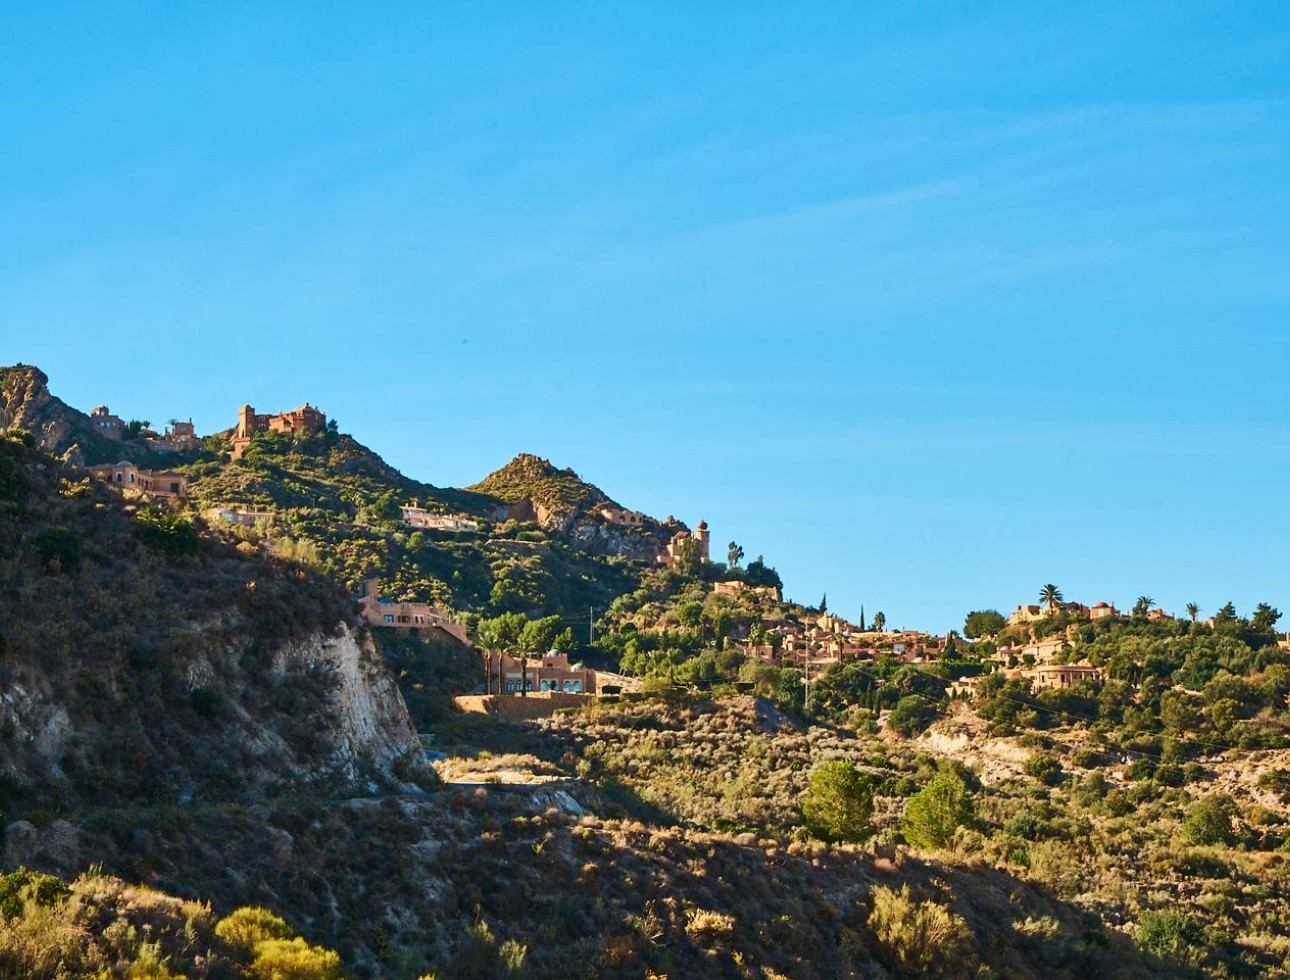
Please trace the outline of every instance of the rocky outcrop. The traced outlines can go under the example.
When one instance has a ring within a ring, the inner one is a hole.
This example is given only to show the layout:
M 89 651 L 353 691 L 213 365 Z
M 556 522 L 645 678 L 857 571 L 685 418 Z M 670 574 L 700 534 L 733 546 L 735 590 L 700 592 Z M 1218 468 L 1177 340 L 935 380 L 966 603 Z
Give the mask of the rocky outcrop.
M 532 454 L 521 453 L 505 466 L 491 474 L 470 489 L 497 497 L 507 503 L 498 516 L 503 519 L 537 522 L 544 530 L 562 537 L 579 549 L 594 554 L 652 562 L 663 549 L 675 528 L 666 528 L 650 518 L 644 518 L 639 525 L 628 527 L 615 524 L 604 517 L 605 509 L 622 510 L 620 506 L 597 487 L 584 481 L 572 469 L 559 469 L 547 460 Z
M 22 364 L 0 368 L 0 429 L 17 428 L 27 431 L 36 439 L 41 448 L 73 465 L 111 462 L 143 456 L 143 451 L 136 447 L 104 437 L 96 431 L 89 417 L 49 393 L 47 376 L 36 367 Z

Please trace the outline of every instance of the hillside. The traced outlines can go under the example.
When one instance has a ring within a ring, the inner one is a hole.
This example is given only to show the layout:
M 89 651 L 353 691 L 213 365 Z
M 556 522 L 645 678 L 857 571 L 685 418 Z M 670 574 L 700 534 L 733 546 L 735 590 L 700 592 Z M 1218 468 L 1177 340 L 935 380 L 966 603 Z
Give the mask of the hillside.
M 1067 609 L 969 641 L 915 636 L 918 657 L 891 632 L 854 628 L 826 611 L 781 600 L 779 576 L 763 561 L 657 563 L 657 549 L 681 526 L 630 515 L 574 473 L 525 455 L 465 491 L 409 480 L 336 426 L 256 434 L 233 461 L 227 433 L 164 460 L 189 476 L 189 503 L 143 505 L 62 464 L 44 449 L 81 452 L 79 414 L 51 398 L 38 371 L 10 370 L 2 408 L 37 429 L 0 436 L 0 804 L 6 816 L 5 863 L 59 873 L 52 903 L 0 919 L 0 963 L 19 963 L 26 930 L 66 927 L 50 977 L 96 963 L 117 977 L 150 957 L 190 976 L 244 976 L 258 953 L 221 937 L 217 923 L 242 906 L 265 906 L 285 920 L 277 931 L 325 946 L 307 953 L 355 976 L 548 977 L 1084 977 L 1287 976 L 1290 963 L 1290 781 L 1283 775 L 1290 744 L 1290 646 L 1274 631 L 1280 612 L 1263 603 L 1246 619 L 1227 605 L 1208 624 L 1137 615 L 1090 622 Z M 641 690 L 522 725 L 454 713 L 449 696 L 479 683 L 480 655 L 439 631 L 367 630 L 350 596 L 368 575 L 382 576 L 384 594 L 444 603 L 486 639 L 538 634 L 642 677 Z M 1023 673 L 1042 638 L 1061 663 L 1084 662 L 1080 683 L 1045 689 Z M 105 888 L 121 909 L 156 908 L 154 949 L 118 939 L 143 920 L 102 908 Z M 461 518 L 451 529 L 408 526 L 403 507 Z M 216 507 L 255 510 L 254 524 L 225 523 Z M 595 647 L 581 645 L 588 607 L 596 608 Z M 411 721 L 438 758 L 432 773 Z
M 34 808 L 53 813 L 85 803 L 251 800 L 309 784 L 334 789 L 371 778 L 414 745 L 406 708 L 346 597 L 321 577 L 293 563 L 264 558 L 203 534 L 185 517 L 160 508 L 128 506 L 105 486 L 61 467 L 23 437 L 0 438 L 0 677 L 6 693 L 0 706 L 0 765 L 5 770 L 3 808 L 12 818 Z

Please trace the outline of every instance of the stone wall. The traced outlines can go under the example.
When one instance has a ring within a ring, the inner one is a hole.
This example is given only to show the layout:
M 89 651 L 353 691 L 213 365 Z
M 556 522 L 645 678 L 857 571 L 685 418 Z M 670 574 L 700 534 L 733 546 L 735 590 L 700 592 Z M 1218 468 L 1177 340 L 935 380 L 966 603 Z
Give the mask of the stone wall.
M 514 721 L 548 717 L 558 708 L 583 706 L 594 700 L 594 695 L 559 692 L 531 692 L 526 696 L 473 695 L 454 697 L 454 704 L 463 712 L 484 714 L 501 720 Z

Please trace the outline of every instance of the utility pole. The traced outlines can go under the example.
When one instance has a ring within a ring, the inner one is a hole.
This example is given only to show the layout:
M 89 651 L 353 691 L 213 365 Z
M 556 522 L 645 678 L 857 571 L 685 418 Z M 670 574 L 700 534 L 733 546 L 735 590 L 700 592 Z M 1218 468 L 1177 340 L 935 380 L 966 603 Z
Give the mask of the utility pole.
M 594 605 L 589 607 L 589 621 L 588 625 L 589 629 L 589 637 L 588 644 L 589 646 L 594 644 Z

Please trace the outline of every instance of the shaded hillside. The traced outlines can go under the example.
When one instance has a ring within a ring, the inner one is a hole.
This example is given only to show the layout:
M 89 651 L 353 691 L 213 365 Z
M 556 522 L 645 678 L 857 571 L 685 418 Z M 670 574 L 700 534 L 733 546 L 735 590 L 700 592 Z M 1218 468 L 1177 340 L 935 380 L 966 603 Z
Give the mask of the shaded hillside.
M 389 765 L 414 744 L 405 705 L 347 598 L 320 576 L 294 563 L 268 560 L 206 535 L 187 518 L 165 509 L 131 507 L 101 484 L 64 469 L 23 437 L 0 438 L 0 683 L 5 693 L 0 709 L 3 809 L 12 817 L 35 807 L 47 812 L 86 803 L 252 799 L 308 784 L 347 785 Z

